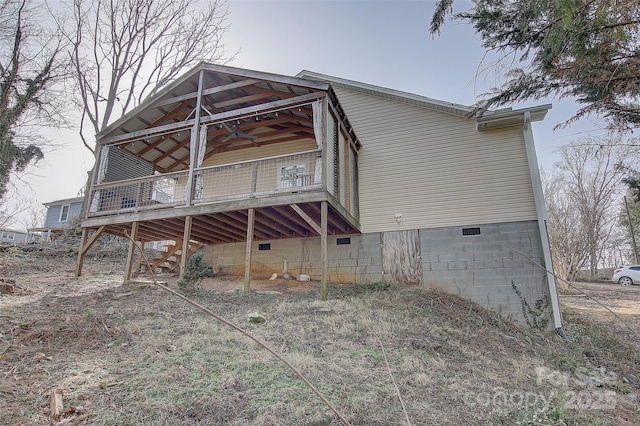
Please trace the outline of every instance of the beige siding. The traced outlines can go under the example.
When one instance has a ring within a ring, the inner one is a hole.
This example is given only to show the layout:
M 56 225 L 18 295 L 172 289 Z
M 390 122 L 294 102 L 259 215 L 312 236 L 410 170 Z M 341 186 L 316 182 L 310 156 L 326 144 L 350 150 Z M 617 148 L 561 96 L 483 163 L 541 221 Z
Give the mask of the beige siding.
M 254 160 L 275 156 L 282 155 L 316 149 L 317 145 L 314 139 L 301 139 L 303 140 L 278 143 L 262 146 L 264 147 L 255 147 L 227 152 L 214 155 L 203 162 L 203 167 L 227 164 L 241 161 Z
M 312 155 L 293 155 L 265 161 L 252 161 L 266 158 L 280 156 L 318 149 L 314 140 L 306 139 L 297 141 L 286 142 L 224 153 L 213 156 L 203 162 L 203 167 L 216 167 L 202 172 L 202 199 L 207 200 L 220 197 L 239 196 L 244 196 L 255 191 L 260 192 L 272 191 L 280 189 L 281 181 L 281 167 L 302 165 L 309 176 L 315 177 L 316 157 Z M 314 183 L 310 180 L 303 183 L 307 185 Z M 254 188 L 253 181 L 254 175 L 256 179 Z
M 337 95 L 362 144 L 359 157 L 360 221 L 365 232 L 370 232 L 530 220 L 537 219 L 522 130 L 519 126 L 491 131 L 479 132 L 475 130 L 474 120 L 461 118 L 336 87 Z M 402 213 L 401 224 L 396 223 L 395 213 Z

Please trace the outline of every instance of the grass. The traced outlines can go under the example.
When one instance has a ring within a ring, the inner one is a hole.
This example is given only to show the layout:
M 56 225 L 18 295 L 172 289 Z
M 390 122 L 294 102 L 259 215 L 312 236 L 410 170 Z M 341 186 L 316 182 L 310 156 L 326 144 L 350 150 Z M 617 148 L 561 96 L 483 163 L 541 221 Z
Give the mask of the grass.
M 287 293 L 283 283 L 282 294 L 223 292 L 206 289 L 194 293 L 193 298 L 266 342 L 299 369 L 353 425 L 396 425 L 407 424 L 383 355 L 382 344 L 412 424 L 517 424 L 578 425 L 635 424 L 639 406 L 629 396 L 640 391 L 622 380 L 626 374 L 640 375 L 640 356 L 637 350 L 569 312 L 564 313 L 568 339 L 507 321 L 476 305 L 445 293 L 380 285 L 363 286 L 331 285 L 328 303 L 319 301 L 318 289 L 312 285 L 307 292 Z M 75 282 L 70 274 L 63 278 L 69 290 L 75 285 L 82 292 L 30 299 L 30 303 L 1 305 L 0 392 L 5 402 L 0 424 L 47 424 L 49 391 L 62 387 L 66 406 L 88 416 L 84 423 L 101 425 L 194 424 L 239 425 L 320 425 L 339 424 L 332 413 L 294 374 L 251 340 L 169 295 L 150 287 L 132 293 L 129 286 L 108 285 L 90 292 L 86 287 L 91 276 Z M 603 388 L 593 388 L 583 378 L 603 371 L 609 379 Z M 265 314 L 266 323 L 249 324 L 246 314 L 256 311 Z M 614 402 L 614 408 L 601 408 L 607 397 Z M 43 352 L 51 361 L 38 356 Z

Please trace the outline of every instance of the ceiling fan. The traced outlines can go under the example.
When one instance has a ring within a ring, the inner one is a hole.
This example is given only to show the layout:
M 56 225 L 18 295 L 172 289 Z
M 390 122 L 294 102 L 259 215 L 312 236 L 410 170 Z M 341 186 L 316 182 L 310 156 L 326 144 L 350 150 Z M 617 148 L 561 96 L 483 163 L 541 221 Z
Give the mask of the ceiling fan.
M 223 125 L 229 133 L 228 135 L 224 137 L 221 141 L 223 143 L 231 139 L 238 138 L 243 138 L 248 139 L 255 140 L 258 136 L 246 133 L 239 131 L 238 127 L 235 123 L 231 127 L 224 123 Z

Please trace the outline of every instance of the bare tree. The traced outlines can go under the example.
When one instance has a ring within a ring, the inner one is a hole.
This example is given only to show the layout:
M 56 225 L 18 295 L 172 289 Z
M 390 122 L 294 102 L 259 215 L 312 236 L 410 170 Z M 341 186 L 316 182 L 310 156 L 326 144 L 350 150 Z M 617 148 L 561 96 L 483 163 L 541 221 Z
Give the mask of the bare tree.
M 27 216 L 21 220 L 21 222 L 25 229 L 40 228 L 44 226 L 46 215 L 47 210 L 41 205 L 34 202 L 30 205 Z
M 627 171 L 619 165 L 633 154 L 632 148 L 618 145 L 612 141 L 616 136 L 610 135 L 608 140 L 584 139 L 565 146 L 560 149 L 561 160 L 556 165 L 558 184 L 561 188 L 560 192 L 566 197 L 565 203 L 562 207 L 566 216 L 577 216 L 579 220 L 579 231 L 582 236 L 582 242 L 587 252 L 587 261 L 589 265 L 591 278 L 595 278 L 599 263 L 604 259 L 604 253 L 612 243 L 617 225 L 617 196 L 624 190 L 622 181 Z
M 564 183 L 558 175 L 549 177 L 548 173 L 543 173 L 543 186 L 548 218 L 547 227 L 555 271 L 561 279 L 570 282 L 575 280 L 577 272 L 588 262 L 588 251 L 584 239 L 584 234 L 582 230 L 581 215 L 575 207 Z
M 221 41 L 226 29 L 227 10 L 223 1 L 216 0 L 208 1 L 198 10 L 191 0 L 152 0 L 94 1 L 72 0 L 69 6 L 72 15 L 71 26 L 62 26 L 72 46 L 71 56 L 79 95 L 79 105 L 82 111 L 80 135 L 85 147 L 95 154 L 93 141 L 86 136 L 87 131 L 92 135 L 101 131 L 115 118 L 119 117 L 138 104 L 158 87 L 164 85 L 186 69 L 201 61 L 219 62 L 226 59 Z M 85 124 L 90 124 L 90 130 L 86 128 Z
M 0 0 L 0 199 L 4 198 L 12 171 L 22 171 L 30 164 L 44 157 L 41 146 L 46 139 L 41 137 L 35 141 L 31 133 L 34 125 L 52 124 L 60 119 L 60 97 L 53 92 L 52 86 L 66 76 L 64 64 L 60 59 L 63 46 L 60 39 L 56 37 L 42 25 L 41 4 L 25 0 Z
M 20 215 L 32 208 L 33 204 L 33 200 L 19 197 L 15 192 L 15 187 L 12 186 L 7 189 L 7 197 L 0 199 L 0 227 L 6 228 L 14 226 L 17 222 Z

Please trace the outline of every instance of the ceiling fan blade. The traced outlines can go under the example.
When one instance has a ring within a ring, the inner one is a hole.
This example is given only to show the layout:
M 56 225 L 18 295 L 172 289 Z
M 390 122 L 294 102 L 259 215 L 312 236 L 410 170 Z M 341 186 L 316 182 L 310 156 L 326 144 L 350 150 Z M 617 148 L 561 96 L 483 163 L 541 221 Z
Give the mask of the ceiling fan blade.
M 258 136 L 245 133 L 235 133 L 235 136 L 239 138 L 256 139 Z
M 235 134 L 233 133 L 231 133 L 229 134 L 220 140 L 221 143 L 227 142 L 229 140 L 235 137 Z

